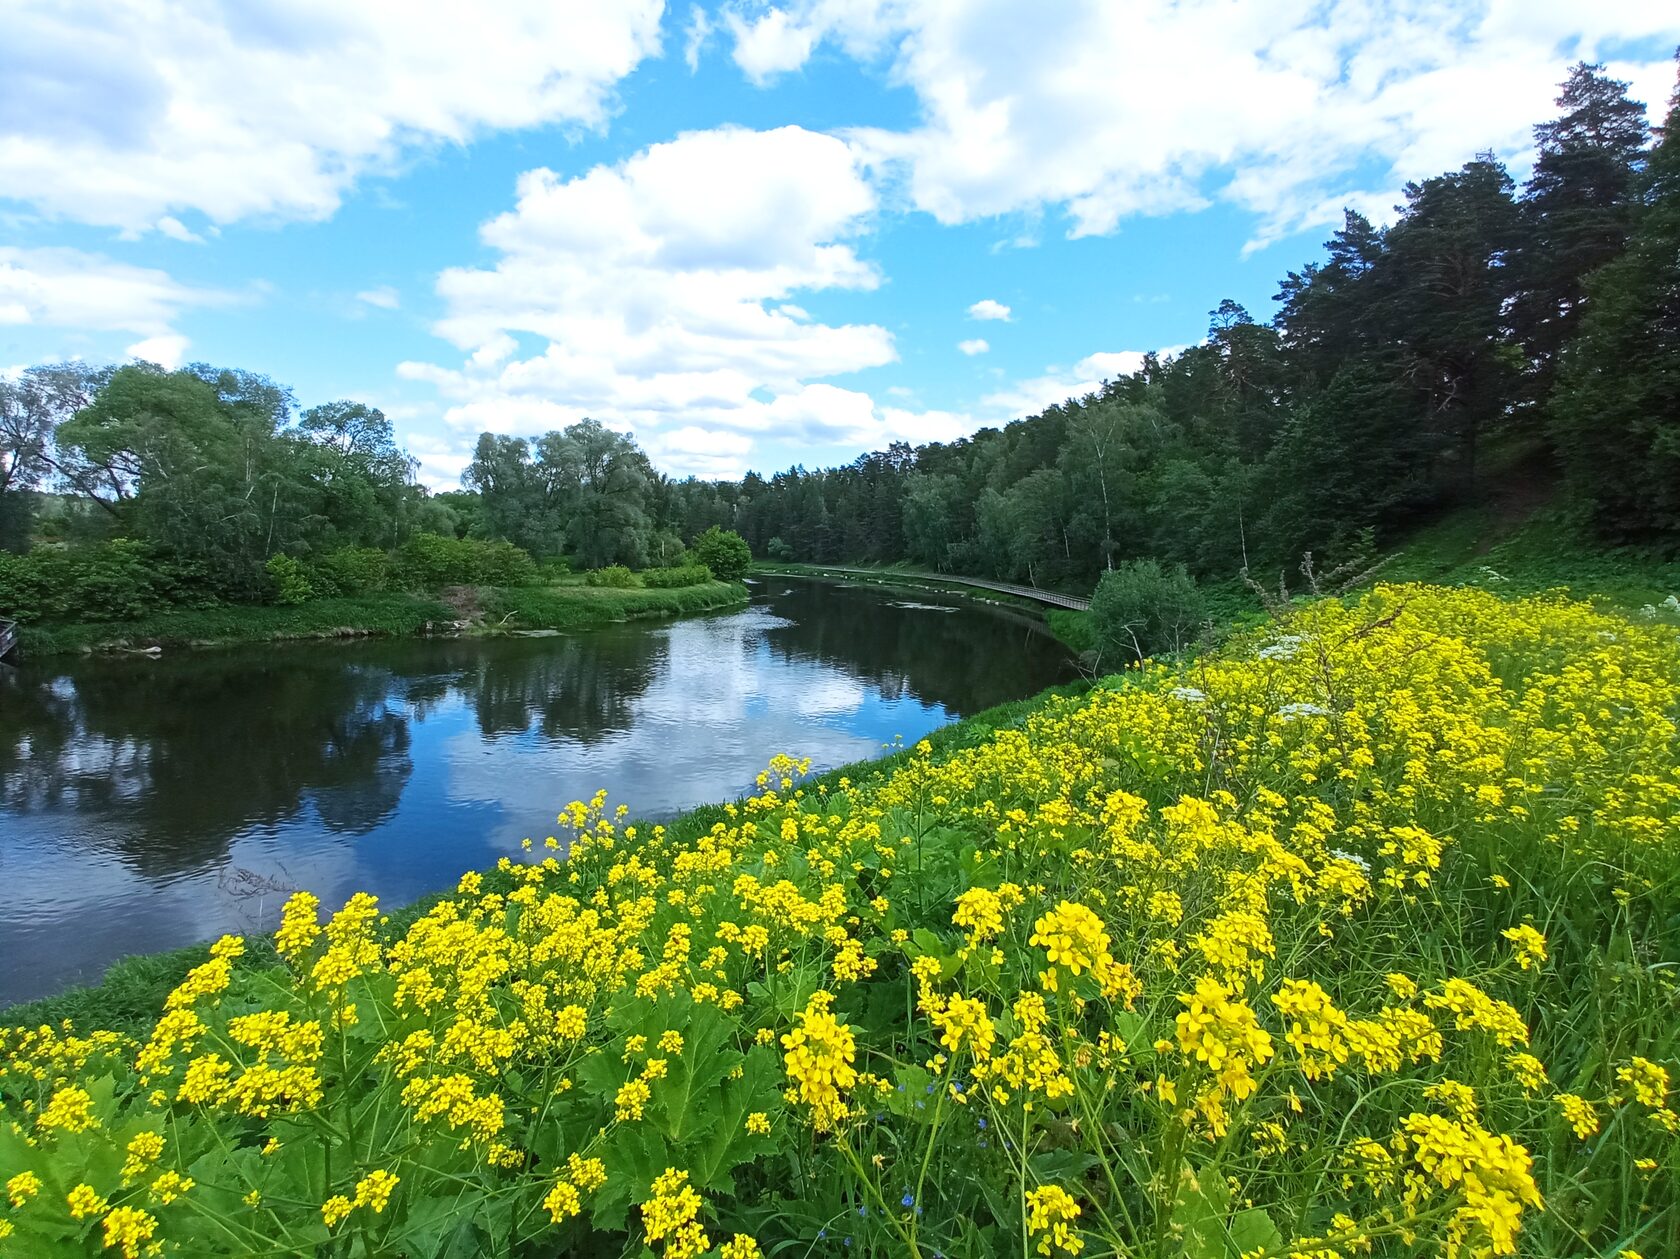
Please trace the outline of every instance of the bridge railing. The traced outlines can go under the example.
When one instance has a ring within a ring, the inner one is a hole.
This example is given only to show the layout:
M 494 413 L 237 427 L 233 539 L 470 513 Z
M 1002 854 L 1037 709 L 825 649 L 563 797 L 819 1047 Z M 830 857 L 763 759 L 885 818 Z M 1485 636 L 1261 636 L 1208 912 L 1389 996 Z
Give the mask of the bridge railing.
M 0 661 L 6 661 L 13 656 L 17 648 L 17 642 L 16 623 L 10 620 L 0 619 Z

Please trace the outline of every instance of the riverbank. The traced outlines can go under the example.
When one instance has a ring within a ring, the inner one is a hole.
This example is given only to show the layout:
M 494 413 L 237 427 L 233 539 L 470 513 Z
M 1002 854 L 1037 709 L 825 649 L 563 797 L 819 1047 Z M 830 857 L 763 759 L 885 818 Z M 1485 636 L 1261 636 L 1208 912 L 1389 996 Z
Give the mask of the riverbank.
M 740 582 L 714 582 L 674 589 L 622 589 L 591 587 L 580 583 L 517 587 L 466 587 L 438 595 L 396 593 L 314 600 L 298 605 L 221 605 L 200 609 L 176 609 L 129 621 L 92 621 L 21 626 L 20 646 L 25 659 L 86 652 L 133 652 L 271 642 L 372 637 L 475 636 L 582 629 L 599 624 L 712 611 L 745 603 L 750 594 Z
M 57 1025 L 68 1018 L 81 1030 L 103 1030 L 142 1036 L 154 1023 L 165 999 L 193 968 L 208 960 L 210 946 L 207 942 L 162 952 L 139 954 L 115 961 L 98 983 L 74 986 L 56 995 L 0 1007 L 0 1028 Z M 1079 680 L 1020 700 L 998 705 L 934 730 L 924 741 L 940 757 L 980 747 L 1005 730 L 1021 728 L 1046 706 L 1087 693 L 1093 684 Z M 838 791 L 843 780 L 852 786 L 881 782 L 906 764 L 914 749 L 901 747 L 878 757 L 840 766 L 805 781 L 807 791 Z M 684 843 L 693 841 L 738 811 L 741 801 L 703 803 L 661 823 L 669 835 Z M 233 965 L 241 972 L 272 972 L 280 978 L 280 960 L 268 935 L 245 936 L 246 948 Z M 389 930 L 399 935 L 450 892 L 443 888 L 408 905 L 389 907 Z M 1120 677 L 1099 685 L 1120 685 Z
M 244 1244 L 303 1254 L 377 1189 L 370 1253 L 439 1253 L 446 1229 L 479 1230 L 509 1253 L 585 1254 L 633 1249 L 666 1210 L 692 1222 L 696 1253 L 714 1237 L 751 1236 L 734 1250 L 996 1254 L 1054 1223 L 1068 1253 L 1180 1253 L 1289 1255 L 1360 1237 L 1447 1249 L 1507 1240 L 1537 1254 L 1650 1252 L 1679 1227 L 1671 1074 L 1680 1060 L 1670 976 L 1625 960 L 1673 955 L 1680 872 L 1671 831 L 1680 637 L 1556 598 L 1503 601 L 1486 591 L 1383 585 L 1356 599 L 1317 601 L 1189 661 L 1151 662 L 1072 699 L 1030 699 L 961 746 L 932 739 L 857 777 L 796 784 L 798 766 L 774 761 L 757 797 L 635 833 L 598 805 L 567 810 L 576 835 L 568 862 L 506 863 L 466 877 L 419 922 L 357 898 L 321 933 L 313 898 L 294 900 L 275 962 L 253 975 L 233 939 L 185 981 L 146 1049 L 43 1034 L 2 1038 L 15 1118 L 38 1135 L 0 1150 L 0 1177 L 55 1190 L 12 1216 L 25 1242 L 64 1226 L 64 1184 L 119 1204 L 125 1146 L 137 1131 L 168 1131 L 148 1177 L 188 1176 L 205 1188 L 152 1217 L 162 1241 L 223 1224 Z M 364 1158 L 307 1161 L 341 1132 L 356 1133 Z

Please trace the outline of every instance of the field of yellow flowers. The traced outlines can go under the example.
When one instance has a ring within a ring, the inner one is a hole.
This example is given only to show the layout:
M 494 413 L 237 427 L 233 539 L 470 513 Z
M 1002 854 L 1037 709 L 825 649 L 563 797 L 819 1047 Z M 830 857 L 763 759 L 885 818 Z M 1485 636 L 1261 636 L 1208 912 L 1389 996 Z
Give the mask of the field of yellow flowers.
M 919 753 L 869 782 L 801 787 L 801 765 L 777 757 L 756 795 L 695 836 L 629 826 L 601 800 L 570 805 L 546 851 L 476 874 L 398 937 L 371 897 L 357 896 L 322 923 L 312 896 L 291 899 L 276 940 L 284 972 L 236 966 L 244 942 L 230 937 L 175 991 L 144 1041 L 66 1027 L 0 1033 L 0 1255 L 687 1256 L 1105 1256 L 1274 1259 L 1382 1255 L 1673 1256 L 1680 1253 L 1680 1123 L 1671 1086 L 1680 1037 L 1680 637 L 1557 598 L 1506 602 L 1479 592 L 1388 585 L 1352 602 L 1320 601 L 1189 664 L 1147 665 L 948 757 Z

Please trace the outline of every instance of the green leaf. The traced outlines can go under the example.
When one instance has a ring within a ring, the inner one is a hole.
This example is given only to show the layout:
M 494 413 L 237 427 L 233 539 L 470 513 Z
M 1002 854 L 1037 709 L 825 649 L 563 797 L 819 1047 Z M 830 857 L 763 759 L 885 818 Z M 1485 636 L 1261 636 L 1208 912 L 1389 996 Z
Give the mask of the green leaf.
M 1224 1221 L 1229 1202 L 1229 1191 L 1224 1181 L 1215 1171 L 1199 1175 L 1187 1162 L 1182 1164 L 1171 1216 L 1172 1223 L 1180 1233 L 1182 1259 L 1229 1259 Z
M 1284 1239 L 1280 1231 L 1263 1209 L 1250 1208 L 1239 1212 L 1232 1219 L 1229 1231 L 1229 1240 L 1233 1255 L 1239 1256 L 1264 1248 L 1270 1250 L 1282 1250 Z

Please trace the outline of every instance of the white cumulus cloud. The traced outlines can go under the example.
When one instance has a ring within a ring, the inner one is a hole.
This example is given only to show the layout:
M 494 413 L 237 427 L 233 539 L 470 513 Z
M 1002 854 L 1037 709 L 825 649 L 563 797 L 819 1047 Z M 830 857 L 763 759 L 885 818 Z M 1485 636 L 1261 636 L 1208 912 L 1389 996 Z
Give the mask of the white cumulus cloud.
M 394 310 L 400 306 L 400 295 L 392 286 L 384 285 L 357 292 L 356 297 L 359 302 L 381 309 Z
M 146 339 L 140 345 L 185 347 L 185 339 L 178 337 L 172 325 L 183 311 L 195 307 L 224 305 L 238 299 L 231 293 L 193 287 L 176 281 L 164 271 L 118 262 L 102 255 L 63 247 L 27 248 L 0 246 L 0 324 L 31 325 L 87 331 L 132 333 Z
M 434 330 L 468 356 L 459 367 L 412 361 L 399 366 L 402 377 L 433 383 L 448 404 L 444 420 L 466 441 L 480 429 L 530 435 L 588 416 L 635 434 L 667 468 L 712 474 L 744 468 L 753 434 L 868 445 L 919 427 L 940 428 L 939 418 L 878 408 L 867 394 L 829 384 L 824 379 L 895 360 L 892 336 L 880 325 L 824 323 L 790 300 L 796 292 L 872 289 L 881 278 L 853 244 L 877 210 L 876 196 L 850 147 L 838 138 L 789 126 L 765 132 L 732 127 L 687 134 L 568 180 L 544 168 L 520 176 L 514 208 L 483 225 L 481 238 L 499 254 L 493 267 L 447 269 L 436 284 L 446 309 Z M 520 353 L 518 335 L 541 339 L 541 348 Z
M 608 118 L 616 84 L 659 47 L 660 0 L 507 0 L 471 7 L 440 0 L 124 0 L 10 0 L 0 48 L 0 194 L 53 216 L 136 232 L 153 228 L 184 239 L 178 213 L 192 209 L 218 224 L 255 216 L 316 219 L 330 215 L 358 175 L 391 170 L 414 148 L 467 142 L 486 131 L 557 124 L 596 129 Z
M 128 358 L 157 364 L 169 370 L 174 370 L 181 365 L 190 342 L 188 338 L 179 334 L 166 334 L 144 339 L 127 347 L 124 353 Z
M 1050 368 L 1042 375 L 1015 381 L 984 396 L 981 401 L 981 410 L 996 420 L 1020 418 L 1042 412 L 1046 407 L 1097 392 L 1105 382 L 1136 372 L 1144 365 L 1145 351 L 1123 350 L 1097 352 L 1084 357 L 1069 368 Z M 1159 358 L 1165 359 L 1183 351 L 1187 346 L 1173 345 L 1155 351 Z
M 957 349 L 966 356 L 974 356 L 987 353 L 990 348 L 989 343 L 980 337 L 961 341 L 957 345 Z
M 1344 202 L 1386 210 L 1404 180 L 1438 174 L 1488 147 L 1521 166 L 1531 144 L 1531 125 L 1551 115 L 1557 84 L 1575 59 L 1602 59 L 1660 111 L 1674 82 L 1669 52 L 1680 37 L 1680 8 L 1637 0 L 1582 4 L 1561 0 L 1382 0 L 1324 5 L 1302 0 L 1240 5 L 1227 0 L 1070 0 L 1050 5 L 1001 5 L 988 0 L 790 0 L 742 12 L 733 22 L 736 61 L 754 81 L 797 69 L 826 41 L 853 55 L 884 60 L 889 81 L 915 92 L 921 116 L 909 130 L 866 128 L 850 134 L 879 168 L 900 171 L 909 202 L 947 224 L 1006 214 L 1061 210 L 1073 236 L 1111 232 L 1126 216 L 1194 210 L 1223 199 L 1258 215 L 1257 242 L 1338 220 Z M 1629 54 L 1637 45 L 1656 48 L 1642 60 Z
M 1010 322 L 1012 318 L 1011 307 L 992 299 L 983 299 L 972 304 L 967 311 L 968 317 L 973 320 Z

